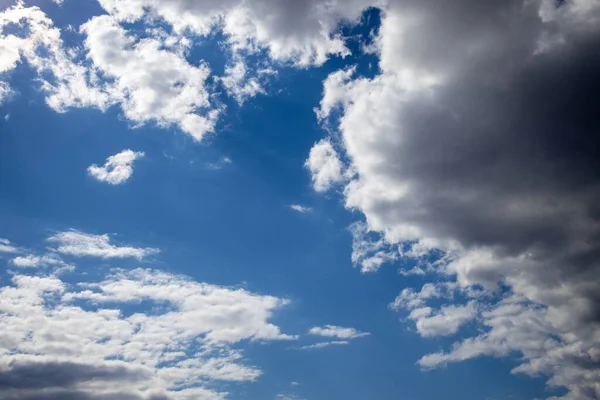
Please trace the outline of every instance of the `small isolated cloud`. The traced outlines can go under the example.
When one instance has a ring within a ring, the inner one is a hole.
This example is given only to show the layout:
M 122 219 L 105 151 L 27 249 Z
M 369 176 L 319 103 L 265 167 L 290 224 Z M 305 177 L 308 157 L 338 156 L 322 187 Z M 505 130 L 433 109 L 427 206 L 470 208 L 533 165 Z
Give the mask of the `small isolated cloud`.
M 312 210 L 312 208 L 296 204 L 292 204 L 291 206 L 290 204 L 290 209 L 300 213 L 304 213 L 311 212 Z
M 0 253 L 16 253 L 20 252 L 18 248 L 13 245 L 8 239 L 0 238 Z
M 161 250 L 154 248 L 139 248 L 127 246 L 119 246 L 111 244 L 108 234 L 96 235 L 75 231 L 68 231 L 66 232 L 60 232 L 48 238 L 48 241 L 58 245 L 56 251 L 63 254 L 73 255 L 77 257 L 86 256 L 98 257 L 106 259 L 117 258 L 135 258 L 141 261 L 144 257 L 158 253 Z
M 340 339 L 349 340 L 370 335 L 370 333 L 365 332 L 361 332 L 354 328 L 349 328 L 331 325 L 326 325 L 321 327 L 313 327 L 309 330 L 309 334 L 319 336 L 336 338 Z
M 314 145 L 310 151 L 309 156 L 305 163 L 305 167 L 310 171 L 312 178 L 314 189 L 318 192 L 322 192 L 326 191 L 334 184 L 341 182 L 343 179 L 342 165 L 337 153 L 329 140 L 323 139 Z
M 133 165 L 134 161 L 144 156 L 144 152 L 135 152 L 129 149 L 128 149 L 109 157 L 108 157 L 104 165 L 100 166 L 94 164 L 88 167 L 88 173 L 93 177 L 99 181 L 108 183 L 112 185 L 116 185 L 124 183 L 130 178 L 133 173 Z

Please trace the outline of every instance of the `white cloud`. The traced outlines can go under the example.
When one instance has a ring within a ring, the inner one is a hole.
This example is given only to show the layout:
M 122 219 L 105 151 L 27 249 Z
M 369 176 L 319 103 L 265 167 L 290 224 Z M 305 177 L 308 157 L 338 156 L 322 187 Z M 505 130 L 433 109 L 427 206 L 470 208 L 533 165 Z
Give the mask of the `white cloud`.
M 314 189 L 319 192 L 327 191 L 333 185 L 343 181 L 342 164 L 338 157 L 337 153 L 329 140 L 323 139 L 317 143 L 311 148 L 309 156 L 305 163 L 306 168 L 308 168 L 311 173 Z
M 96 107 L 104 111 L 113 104 L 120 104 L 125 117 L 137 125 L 153 121 L 163 128 L 175 125 L 198 141 L 207 133 L 212 132 L 221 110 L 211 106 L 205 82 L 211 71 L 202 63 L 197 66 L 190 65 L 180 51 L 170 49 L 171 38 L 157 36 L 140 40 L 129 33 L 110 17 L 105 15 L 93 18 L 81 26 L 81 33 L 85 34 L 84 48 L 87 60 L 78 48 L 65 48 L 58 28 L 54 27 L 52 21 L 37 7 L 26 7 L 20 2 L 0 13 L 0 29 L 9 24 L 19 24 L 24 28 L 25 36 L 5 35 L 0 32 L 0 49 L 4 50 L 0 64 L 0 72 L 11 71 L 24 58 L 37 73 L 43 89 L 48 93 L 46 101 L 50 107 L 59 112 L 64 112 L 71 107 Z M 3 82 L 0 86 L 0 98 L 6 97 L 10 92 L 8 85 Z
M 417 332 L 423 337 L 444 336 L 455 334 L 462 325 L 476 318 L 478 314 L 477 306 L 475 301 L 471 301 L 463 305 L 444 305 L 436 310 L 426 305 L 429 300 L 438 299 L 452 300 L 455 290 L 460 290 L 459 286 L 452 282 L 439 282 L 437 283 L 428 283 L 424 284 L 421 290 L 417 292 L 410 288 L 404 288 L 391 305 L 390 303 L 390 308 L 397 311 L 404 309 L 410 311 L 408 318 L 415 322 Z
M 139 248 L 127 246 L 119 246 L 111 244 L 108 234 L 96 235 L 75 231 L 68 231 L 66 232 L 60 232 L 48 238 L 49 242 L 57 244 L 56 251 L 60 253 L 78 257 L 85 256 L 98 257 L 107 259 L 114 258 L 134 258 L 141 260 L 145 257 L 156 254 L 160 251 L 154 248 Z
M 8 239 L 0 238 L 0 253 L 19 253 L 20 251 L 17 247 L 12 244 Z
M 205 35 L 223 21 L 223 31 L 235 53 L 246 52 L 253 53 L 261 49 L 267 50 L 271 58 L 278 61 L 290 61 L 300 66 L 321 65 L 332 54 L 345 55 L 349 53 L 343 41 L 335 31 L 342 20 L 355 21 L 361 16 L 361 11 L 373 2 L 364 0 L 355 0 L 343 2 L 326 2 L 319 0 L 312 0 L 292 3 L 269 0 L 253 0 L 249 1 L 231 0 L 216 2 L 188 2 L 183 0 L 149 1 L 100 0 L 101 5 L 110 13 L 118 19 L 132 21 L 138 20 L 146 16 L 160 16 L 178 32 L 191 30 L 198 35 Z
M 360 267 L 362 273 L 368 273 L 375 272 L 385 263 L 396 261 L 399 257 L 399 253 L 397 249 L 389 243 L 383 237 L 376 239 L 370 238 L 367 224 L 361 222 L 357 222 L 352 224 L 349 228 L 353 238 L 352 245 L 352 251 L 351 258 L 354 265 Z
M 570 392 L 560 399 L 593 399 L 600 383 L 600 372 L 592 367 L 600 358 L 597 341 L 597 330 L 588 341 L 582 341 L 572 334 L 564 335 L 563 329 L 552 321 L 551 311 L 544 307 L 534 304 L 519 296 L 512 295 L 504 299 L 490 310 L 482 313 L 483 321 L 486 331 L 478 336 L 465 339 L 454 344 L 450 351 L 430 354 L 421 358 L 418 363 L 425 369 L 437 367 L 452 363 L 484 356 L 502 357 L 516 352 L 521 355 L 522 363 L 513 369 L 512 373 L 522 373 L 535 377 L 541 375 L 552 376 L 549 382 L 551 386 L 568 388 Z
M 86 33 L 85 46 L 88 58 L 106 79 L 110 80 L 107 90 L 115 101 L 119 102 L 126 117 L 136 123 L 141 124 L 152 120 L 162 127 L 176 125 L 199 142 L 206 133 L 212 132 L 220 110 L 211 107 L 208 92 L 205 85 L 211 70 L 205 65 L 191 66 L 181 54 L 163 49 L 163 44 L 160 39 L 152 38 L 138 40 L 124 29 L 111 16 L 103 15 L 91 19 L 81 27 L 81 32 Z
M 115 185 L 121 184 L 127 181 L 133 173 L 133 165 L 134 161 L 144 156 L 144 152 L 135 152 L 129 149 L 121 151 L 120 153 L 108 157 L 104 165 L 100 166 L 100 167 L 95 164 L 88 167 L 88 172 L 91 176 L 100 181 Z
M 84 281 L 74 286 L 52 276 L 34 276 L 19 274 L 12 276 L 12 285 L 0 287 L 0 364 L 0 374 L 4 382 L 14 382 L 3 393 L 3 398 L 18 399 L 40 396 L 99 399 L 114 398 L 148 399 L 152 398 L 217 400 L 225 398 L 227 394 L 213 389 L 218 381 L 254 382 L 261 373 L 258 368 L 246 365 L 242 352 L 234 347 L 242 340 L 262 341 L 287 340 L 294 338 L 281 333 L 278 327 L 268 322 L 274 311 L 287 304 L 286 300 L 254 294 L 241 289 L 234 289 L 195 282 L 187 278 L 158 271 L 138 269 L 131 271 L 119 271 L 99 282 Z M 36 379 L 36 385 L 30 385 L 22 381 L 24 376 Z M 139 303 L 133 315 L 124 309 Z
M 339 346 L 348 345 L 350 342 L 346 340 L 342 340 L 344 341 L 338 341 L 320 342 L 315 344 L 303 346 L 298 349 L 303 350 L 319 349 L 331 346 Z
M 235 99 L 241 106 L 247 99 L 255 96 L 258 94 L 264 94 L 265 92 L 257 77 L 253 76 L 249 76 L 245 62 L 241 58 L 237 58 L 231 65 L 227 65 L 225 69 L 225 75 L 220 79 L 229 95 Z
M 304 213 L 311 212 L 313 208 L 296 204 L 292 204 L 291 206 L 290 204 L 290 209 L 300 213 Z
M 64 112 L 66 108 L 74 106 L 79 107 L 86 107 L 93 106 L 105 110 L 111 103 L 108 95 L 95 85 L 95 73 L 80 63 L 74 61 L 78 53 L 73 49 L 65 50 L 59 29 L 53 26 L 53 22 L 37 7 L 25 7 L 23 2 L 19 1 L 15 5 L 0 12 L 0 50 L 4 56 L 0 59 L 0 72 L 9 72 L 24 60 L 38 73 L 38 80 L 42 88 L 47 94 L 46 101 L 50 107 L 59 112 Z M 5 34 L 3 28 L 11 24 L 16 24 L 22 28 L 23 35 Z M 10 93 L 10 88 L 4 83 L 0 83 L 0 99 Z
M 64 265 L 63 259 L 54 254 L 50 253 L 42 256 L 38 256 L 31 254 L 26 255 L 13 258 L 11 262 L 14 265 L 21 268 L 36 268 L 51 265 Z
M 429 307 L 425 307 L 413 309 L 410 313 L 409 318 L 415 321 L 417 330 L 419 334 L 426 337 L 454 335 L 463 324 L 474 319 L 477 315 L 477 311 L 475 307 L 475 303 L 472 301 L 465 305 L 459 306 L 452 305 L 442 306 L 437 312 Z
M 326 326 L 313 327 L 309 330 L 309 334 L 318 336 L 339 338 L 340 339 L 347 339 L 349 340 L 361 337 L 369 336 L 371 333 L 361 332 L 353 328 L 343 327 L 332 325 L 324 325 Z

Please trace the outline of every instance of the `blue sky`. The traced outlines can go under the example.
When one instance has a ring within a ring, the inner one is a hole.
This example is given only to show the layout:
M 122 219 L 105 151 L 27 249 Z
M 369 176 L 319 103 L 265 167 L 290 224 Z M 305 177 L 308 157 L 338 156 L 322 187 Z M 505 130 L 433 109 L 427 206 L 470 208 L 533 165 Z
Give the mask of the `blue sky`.
M 598 368 L 560 359 L 568 351 L 595 361 L 599 337 L 585 311 L 594 307 L 593 287 L 584 286 L 598 269 L 596 263 L 580 264 L 572 245 L 596 236 L 594 228 L 575 230 L 553 221 L 577 218 L 577 228 L 595 223 L 577 211 L 593 205 L 595 176 L 586 175 L 589 166 L 564 150 L 556 156 L 536 111 L 526 116 L 495 101 L 510 99 L 518 104 L 532 101 L 530 93 L 544 93 L 545 81 L 508 95 L 495 87 L 511 87 L 555 68 L 553 54 L 563 51 L 551 35 L 562 35 L 576 65 L 581 35 L 597 40 L 596 27 L 575 35 L 570 24 L 587 22 L 577 0 L 561 7 L 518 11 L 509 18 L 523 35 L 520 49 L 499 46 L 511 38 L 495 29 L 502 8 L 482 11 L 463 1 L 442 23 L 435 7 L 393 2 L 382 6 L 362 0 L 341 4 L 312 0 L 302 4 L 228 1 L 189 6 L 180 0 L 158 2 L 41 0 L 0 3 L 0 126 L 0 301 L 0 328 L 0 357 L 6 398 L 82 398 L 283 400 L 356 399 L 593 399 L 600 391 L 595 379 Z M 498 116 L 512 112 L 516 126 L 531 135 L 531 145 L 561 159 L 554 182 L 547 184 L 548 163 L 512 148 L 513 139 L 495 135 Z M 489 70 L 488 45 L 514 60 L 515 72 Z M 579 168 L 581 179 L 567 190 L 569 177 L 558 170 L 563 167 Z M 523 22 L 542 13 L 555 13 L 551 28 L 542 18 L 531 27 Z M 514 178 L 531 164 L 530 188 L 519 185 Z M 94 325 L 104 310 L 119 310 L 104 323 Z M 487 16 L 479 27 L 468 25 L 480 12 Z M 131 40 L 120 49 L 118 30 Z M 257 32 L 244 30 L 240 12 Z M 27 375 L 40 383 L 33 388 L 24 384 Z M 552 278 L 538 278 L 542 265 Z M 73 378 L 64 382 L 49 369 Z M 190 128 L 189 116 L 204 121 Z M 569 265 L 587 273 L 570 275 Z M 73 365 L 90 374 L 68 372 Z M 246 70 L 237 80 L 234 66 Z M 141 48 L 154 40 L 158 48 Z

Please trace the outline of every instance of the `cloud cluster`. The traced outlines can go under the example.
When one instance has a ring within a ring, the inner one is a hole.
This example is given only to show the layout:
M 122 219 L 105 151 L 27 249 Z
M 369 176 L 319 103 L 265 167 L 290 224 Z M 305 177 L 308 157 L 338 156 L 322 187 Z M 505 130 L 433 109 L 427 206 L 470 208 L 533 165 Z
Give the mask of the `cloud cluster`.
M 72 107 L 93 107 L 105 110 L 114 105 L 120 105 L 125 118 L 136 127 L 152 121 L 161 127 L 175 126 L 198 141 L 213 130 L 224 108 L 212 98 L 218 95 L 218 89 L 209 80 L 212 71 L 204 61 L 192 65 L 187 59 L 193 43 L 208 38 L 209 33 L 223 33 L 227 62 L 223 76 L 214 77 L 231 97 L 241 104 L 247 99 L 265 91 L 264 86 L 269 77 L 277 74 L 270 64 L 289 63 L 301 67 L 321 65 L 332 55 L 348 56 L 349 52 L 338 31 L 340 23 L 357 21 L 370 2 L 366 0 L 339 2 L 310 1 L 238 0 L 192 2 L 181 0 L 98 0 L 108 14 L 93 17 L 79 27 L 79 34 L 84 38 L 82 47 L 66 47 L 61 37 L 61 32 L 39 7 L 26 7 L 23 1 L 0 12 L 0 46 L 3 56 L 0 62 L 0 73 L 12 71 L 20 62 L 26 61 L 35 71 L 47 95 L 46 101 L 55 111 L 64 112 Z M 11 89 L 7 82 L 0 81 L 0 102 L 10 95 Z M 129 28 L 132 21 L 147 24 L 146 35 Z M 5 33 L 12 24 L 21 27 L 19 35 Z
M 168 0 L 164 1 L 152 0 L 98 0 L 104 9 L 118 20 L 131 22 L 146 18 L 161 18 L 173 27 L 176 32 L 192 31 L 195 35 L 206 35 L 216 27 L 222 30 L 235 52 L 253 53 L 262 49 L 267 50 L 270 57 L 278 61 L 290 61 L 300 66 L 321 65 L 331 54 L 346 55 L 350 53 L 336 29 L 342 21 L 354 21 L 360 18 L 362 11 L 373 2 L 365 0 L 335 1 L 309 0 L 304 1 L 252 0 L 248 1 L 234 0 L 195 2 L 183 0 Z
M 288 340 L 295 338 L 281 333 L 278 327 L 268 322 L 274 312 L 288 302 L 279 298 L 254 294 L 242 289 L 230 288 L 195 282 L 185 277 L 154 270 L 137 269 L 131 271 L 115 270 L 100 281 L 87 281 L 79 274 L 77 284 L 71 284 L 53 275 L 31 275 L 20 272 L 13 275 L 11 283 L 0 288 L 0 388 L 4 399 L 74 398 L 83 399 L 224 399 L 227 394 L 217 388 L 219 382 L 235 382 L 254 381 L 261 373 L 260 369 L 247 365 L 236 344 L 244 340 L 257 341 Z
M 186 48 L 186 42 L 180 38 L 159 35 L 142 39 L 130 33 L 111 17 L 106 15 L 94 17 L 80 27 L 80 33 L 85 36 L 83 49 L 66 47 L 61 38 L 61 32 L 39 7 L 25 7 L 21 1 L 0 13 L 0 47 L 3 51 L 3 57 L 0 63 L 0 73 L 12 71 L 19 62 L 26 61 L 37 72 L 43 89 L 47 94 L 46 101 L 50 107 L 59 112 L 63 112 L 72 107 L 94 107 L 104 110 L 115 104 L 119 104 L 125 117 L 136 126 L 149 122 L 154 122 L 162 127 L 176 126 L 199 142 L 207 132 L 212 132 L 220 112 L 220 108 L 211 104 L 206 82 L 211 70 L 202 63 L 196 66 L 190 64 L 186 59 L 182 49 Z M 3 33 L 11 24 L 20 26 L 22 32 L 19 36 Z M 3 82 L 0 86 L 0 94 L 3 99 L 10 93 L 10 88 Z
M 128 149 L 116 154 L 108 157 L 104 165 L 100 166 L 94 164 L 88 167 L 88 173 L 93 177 L 99 181 L 108 183 L 112 185 L 116 185 L 124 183 L 130 178 L 133 173 L 133 165 L 134 161 L 144 156 L 144 152 L 136 152 Z
M 595 49 L 600 45 L 600 2 L 583 0 L 556 2 L 550 0 L 490 2 L 457 1 L 447 5 L 432 1 L 389 0 L 375 41 L 381 73 L 373 78 L 359 77 L 353 68 L 333 73 L 324 83 L 324 96 L 316 116 L 329 126 L 337 127 L 340 137 L 331 137 L 347 162 L 344 193 L 346 207 L 364 213 L 367 232 L 380 238 L 365 236 L 355 246 L 356 261 L 363 270 L 375 270 L 384 262 L 409 256 L 423 263 L 414 273 L 436 272 L 462 287 L 481 287 L 497 296 L 498 304 L 478 309 L 472 301 L 459 306 L 449 305 L 436 311 L 425 306 L 410 311 L 421 335 L 455 334 L 460 324 L 478 315 L 486 334 L 458 342 L 450 352 L 425 357 L 420 363 L 429 367 L 482 355 L 522 354 L 524 363 L 514 371 L 549 375 L 549 383 L 571 389 L 565 398 L 590 399 L 599 398 L 600 297 L 600 241 L 598 132 L 600 125 L 597 110 L 600 105 L 595 94 L 600 88 L 600 55 Z M 540 322 L 534 327 L 527 325 L 529 317 Z M 314 169 L 313 180 L 319 180 L 320 169 Z

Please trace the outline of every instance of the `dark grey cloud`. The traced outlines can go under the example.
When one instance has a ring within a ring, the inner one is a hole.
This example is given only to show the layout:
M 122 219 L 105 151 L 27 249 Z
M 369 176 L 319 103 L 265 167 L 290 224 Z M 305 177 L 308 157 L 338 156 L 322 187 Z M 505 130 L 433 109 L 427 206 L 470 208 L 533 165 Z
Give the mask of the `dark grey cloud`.
M 17 360 L 12 362 L 5 368 L 0 370 L 0 391 L 2 399 L 29 399 L 33 400 L 52 399 L 79 399 L 83 400 L 142 399 L 139 394 L 129 393 L 128 387 L 137 382 L 153 379 L 152 372 L 144 368 L 118 363 L 85 364 L 68 361 L 27 361 Z M 85 389 L 91 385 L 96 386 L 95 390 Z

